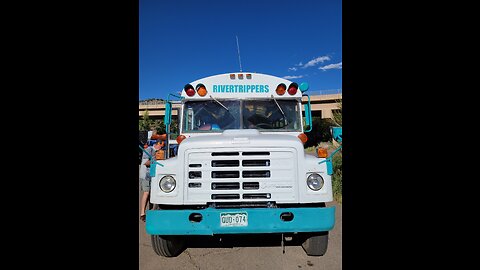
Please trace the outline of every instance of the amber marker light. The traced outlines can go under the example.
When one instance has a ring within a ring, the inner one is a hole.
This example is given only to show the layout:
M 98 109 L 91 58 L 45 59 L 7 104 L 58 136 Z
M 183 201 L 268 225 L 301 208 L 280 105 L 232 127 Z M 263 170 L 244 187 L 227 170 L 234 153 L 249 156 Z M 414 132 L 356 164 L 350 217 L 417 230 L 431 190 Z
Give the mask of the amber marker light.
M 196 88 L 197 90 L 198 95 L 202 97 L 204 97 L 207 93 L 206 87 L 202 84 L 198 84 Z
M 286 85 L 282 83 L 278 85 L 276 89 L 276 90 L 277 95 L 281 95 L 280 96 L 285 94 L 286 90 Z
M 326 158 L 328 155 L 327 149 L 323 148 L 318 148 L 317 151 L 317 156 L 320 158 Z
M 186 137 L 183 135 L 179 135 L 176 139 L 177 143 L 180 144 Z
M 302 142 L 304 144 L 307 142 L 308 138 L 306 134 L 302 133 L 301 132 L 298 136 L 298 137 Z

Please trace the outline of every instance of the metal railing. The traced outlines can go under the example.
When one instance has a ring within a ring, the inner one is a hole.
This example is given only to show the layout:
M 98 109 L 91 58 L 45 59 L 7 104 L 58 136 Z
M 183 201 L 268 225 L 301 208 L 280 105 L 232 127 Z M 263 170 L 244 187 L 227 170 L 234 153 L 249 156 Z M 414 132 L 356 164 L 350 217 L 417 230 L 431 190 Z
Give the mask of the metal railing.
M 307 93 L 311 96 L 320 95 L 329 95 L 336 94 L 341 95 L 342 93 L 342 89 L 329 89 L 327 90 L 318 90 L 310 91 L 310 90 L 305 93 Z
M 163 100 L 148 100 L 146 101 L 139 101 L 139 105 L 154 105 L 165 104 L 165 101 Z

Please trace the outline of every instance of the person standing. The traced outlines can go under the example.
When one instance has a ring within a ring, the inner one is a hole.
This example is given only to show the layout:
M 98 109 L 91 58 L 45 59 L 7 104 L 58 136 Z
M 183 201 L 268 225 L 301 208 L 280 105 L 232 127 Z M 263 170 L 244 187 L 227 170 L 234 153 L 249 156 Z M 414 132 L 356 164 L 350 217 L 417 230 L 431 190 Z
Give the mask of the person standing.
M 148 207 L 149 199 L 150 187 L 151 177 L 149 171 L 151 165 L 151 161 L 149 156 L 144 152 L 142 157 L 142 161 L 140 167 L 140 175 L 139 175 L 141 187 L 142 195 L 141 203 L 140 218 L 145 223 L 146 215 L 146 211 Z M 146 148 L 145 151 L 151 155 L 155 161 L 156 152 L 162 148 L 164 142 L 158 141 L 152 146 Z

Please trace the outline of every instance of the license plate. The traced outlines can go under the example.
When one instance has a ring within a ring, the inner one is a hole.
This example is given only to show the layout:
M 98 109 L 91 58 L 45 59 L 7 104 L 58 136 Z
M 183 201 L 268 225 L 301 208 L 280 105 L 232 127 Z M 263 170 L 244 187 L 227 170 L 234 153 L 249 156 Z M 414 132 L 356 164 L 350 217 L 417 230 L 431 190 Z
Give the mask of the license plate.
M 248 226 L 248 213 L 244 212 L 235 212 L 233 213 L 221 213 L 220 216 L 220 226 L 223 227 L 237 227 Z

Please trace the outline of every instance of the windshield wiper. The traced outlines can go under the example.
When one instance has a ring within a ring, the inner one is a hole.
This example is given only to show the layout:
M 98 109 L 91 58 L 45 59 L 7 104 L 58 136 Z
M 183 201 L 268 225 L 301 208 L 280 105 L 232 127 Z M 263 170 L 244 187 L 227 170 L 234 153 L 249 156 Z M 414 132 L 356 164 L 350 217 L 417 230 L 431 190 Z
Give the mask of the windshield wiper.
M 228 111 L 230 110 L 219 101 L 212 96 L 210 94 L 210 97 L 225 109 Z
M 210 95 L 210 98 L 214 100 L 216 102 L 221 106 L 228 112 L 229 116 L 235 120 L 235 116 L 231 113 L 229 109 L 219 101 L 217 99 Z M 228 127 L 233 124 L 234 124 L 235 121 L 232 121 L 232 122 L 224 127 L 225 130 L 226 128 L 227 127 Z
M 271 95 L 272 98 L 275 102 L 283 116 L 285 121 L 285 125 L 288 125 L 288 121 L 285 114 L 284 113 L 282 109 L 273 95 Z

